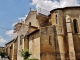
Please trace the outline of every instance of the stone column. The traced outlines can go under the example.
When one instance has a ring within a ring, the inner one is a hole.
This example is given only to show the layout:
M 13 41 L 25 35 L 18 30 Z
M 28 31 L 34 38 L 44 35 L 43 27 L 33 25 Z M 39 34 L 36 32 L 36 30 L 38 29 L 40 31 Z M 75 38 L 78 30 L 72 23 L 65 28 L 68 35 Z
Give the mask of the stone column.
M 13 45 L 12 56 L 12 60 L 14 59 L 14 43 L 13 41 Z
M 80 34 L 80 15 L 79 17 L 78 24 L 78 29 Z
M 17 46 L 18 44 L 17 51 L 17 60 L 23 60 L 21 59 L 20 48 L 21 48 L 20 43 L 20 32 L 18 32 L 18 39 Z
M 23 36 L 22 43 L 22 48 L 24 51 L 24 38 Z M 23 60 L 24 60 L 23 56 L 22 59 Z
M 22 40 L 22 49 L 24 49 L 24 37 Z
M 67 15 L 66 18 L 66 22 L 67 30 L 68 38 L 69 50 L 69 54 L 70 60 L 76 60 L 75 54 L 74 45 L 72 33 L 71 23 L 70 20 L 70 16 Z
M 64 41 L 63 36 L 59 35 L 58 37 L 57 35 L 58 39 L 59 48 L 60 52 L 61 60 L 67 60 L 65 58 L 65 54 L 64 45 Z

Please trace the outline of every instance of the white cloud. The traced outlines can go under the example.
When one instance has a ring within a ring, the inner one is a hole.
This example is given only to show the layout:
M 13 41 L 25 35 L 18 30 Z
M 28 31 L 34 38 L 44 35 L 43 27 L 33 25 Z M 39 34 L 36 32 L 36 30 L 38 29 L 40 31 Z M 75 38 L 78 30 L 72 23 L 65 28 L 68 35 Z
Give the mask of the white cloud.
M 26 18 L 28 15 L 25 15 Z
M 18 23 L 16 22 L 12 24 L 13 27 Z
M 26 21 L 25 20 L 27 16 L 26 14 L 24 17 L 19 17 L 18 20 L 22 21 Z
M 11 41 L 12 40 L 17 38 L 17 33 L 18 32 L 14 33 L 14 30 L 10 30 L 5 33 L 5 34 L 11 37 Z
M 4 44 L 8 41 L 6 40 L 5 40 L 1 35 L 0 38 L 0 44 Z
M 78 6 L 80 4 L 76 3 L 79 1 L 75 0 L 60 0 L 60 5 L 61 7 L 72 6 Z
M 11 39 L 15 39 L 17 37 L 17 33 L 13 33 L 14 31 L 15 30 L 10 30 L 5 33 L 5 34 L 11 37 Z M 18 18 L 19 22 L 20 22 L 24 21 L 24 23 L 27 16 L 26 14 L 24 17 L 20 17 Z M 13 28 L 18 22 L 16 22 L 12 24 Z
M 18 20 L 23 21 L 25 20 L 25 17 L 19 17 Z
M 24 21 L 25 21 L 25 20 L 27 16 L 26 14 L 24 17 L 20 17 L 18 18 L 19 22 Z M 13 28 L 18 22 L 16 22 L 12 24 Z
M 5 34 L 9 36 L 13 36 L 12 35 L 14 31 L 15 30 L 10 30 L 5 33 Z
M 18 34 L 17 36 L 17 32 L 15 33 L 13 33 L 12 36 L 12 40 L 17 38 Z
M 78 5 L 79 0 L 59 0 L 61 1 L 53 0 L 32 0 L 32 3 L 29 4 L 33 5 L 37 5 L 36 6 L 37 9 L 39 7 L 50 11 L 51 10 L 57 8 L 59 8 L 69 6 L 78 6 L 79 4 Z

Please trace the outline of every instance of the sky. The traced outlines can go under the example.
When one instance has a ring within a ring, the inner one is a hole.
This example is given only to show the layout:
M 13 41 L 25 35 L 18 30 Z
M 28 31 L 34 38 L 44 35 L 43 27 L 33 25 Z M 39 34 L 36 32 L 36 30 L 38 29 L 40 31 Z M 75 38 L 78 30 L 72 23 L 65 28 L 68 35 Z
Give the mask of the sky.
M 0 0 L 0 46 L 5 46 L 5 42 L 6 43 L 12 40 L 13 31 L 14 27 L 14 25 L 20 21 L 21 20 L 25 20 L 25 19 L 27 16 L 30 10 L 31 7 L 33 10 L 38 10 L 38 8 L 41 8 L 46 10 L 49 11 L 56 8 L 62 8 L 68 6 L 79 6 L 80 4 L 80 0 Z

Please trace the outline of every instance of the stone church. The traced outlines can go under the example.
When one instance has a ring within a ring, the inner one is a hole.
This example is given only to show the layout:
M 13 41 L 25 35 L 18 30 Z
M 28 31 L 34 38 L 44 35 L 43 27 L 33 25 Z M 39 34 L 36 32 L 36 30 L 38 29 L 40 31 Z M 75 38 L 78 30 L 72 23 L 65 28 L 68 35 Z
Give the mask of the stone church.
M 25 18 L 25 22 L 21 22 L 15 25 L 14 28 L 14 33 L 17 33 L 17 37 L 15 38 L 17 38 L 16 41 L 17 39 L 16 52 L 17 50 L 16 55 L 17 56 L 16 59 L 11 59 L 14 60 L 23 60 L 22 56 L 21 58 L 20 50 L 23 49 L 29 49 L 29 51 L 32 55 L 31 54 L 30 58 L 36 58 L 40 60 L 80 60 L 80 7 L 78 6 L 73 6 L 75 7 L 71 7 L 57 8 L 50 11 L 50 15 L 47 16 L 43 14 L 39 13 L 37 13 L 37 11 L 30 10 L 30 11 L 26 19 Z M 16 54 L 15 53 L 13 54 L 12 55 Z M 12 56 L 13 58 L 15 57 L 13 56 Z M 15 45 L 14 48 L 15 50 Z M 12 51 L 14 52 L 14 50 Z

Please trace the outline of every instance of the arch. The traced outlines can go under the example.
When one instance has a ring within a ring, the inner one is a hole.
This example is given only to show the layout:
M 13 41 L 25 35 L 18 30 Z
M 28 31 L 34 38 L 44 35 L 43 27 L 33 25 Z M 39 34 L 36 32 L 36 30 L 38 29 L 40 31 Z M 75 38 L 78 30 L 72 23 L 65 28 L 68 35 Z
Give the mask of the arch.
M 29 26 L 31 26 L 31 22 L 29 22 Z
M 77 25 L 78 27 L 77 21 L 75 18 L 73 21 L 74 33 L 78 33 L 78 30 Z

